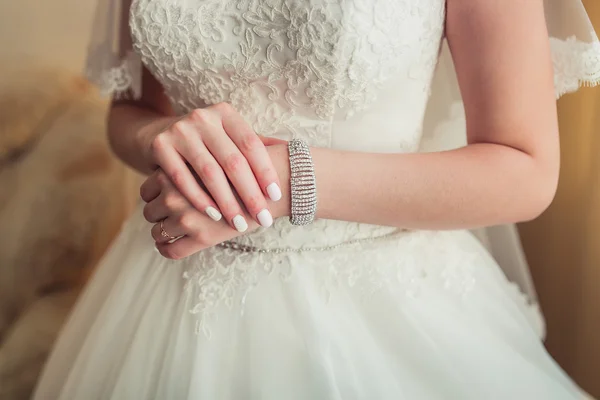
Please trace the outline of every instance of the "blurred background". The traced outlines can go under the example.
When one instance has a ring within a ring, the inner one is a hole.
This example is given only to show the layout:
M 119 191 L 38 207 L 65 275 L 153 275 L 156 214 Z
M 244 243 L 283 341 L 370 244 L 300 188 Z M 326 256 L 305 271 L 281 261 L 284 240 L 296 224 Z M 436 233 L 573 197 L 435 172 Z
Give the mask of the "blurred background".
M 104 137 L 104 117 L 107 105 L 81 76 L 95 0 L 20 1 L 0 1 L 0 219 L 4 236 L 0 244 L 0 400 L 26 399 L 58 330 L 90 272 L 132 208 L 138 193 L 137 179 L 111 156 Z M 561 179 L 557 196 L 549 210 L 535 221 L 518 226 L 547 323 L 547 347 L 558 362 L 581 386 L 596 397 L 600 397 L 600 261 L 600 100 L 600 88 L 588 88 L 559 100 L 562 153 Z M 600 31 L 600 1 L 584 0 L 595 25 Z

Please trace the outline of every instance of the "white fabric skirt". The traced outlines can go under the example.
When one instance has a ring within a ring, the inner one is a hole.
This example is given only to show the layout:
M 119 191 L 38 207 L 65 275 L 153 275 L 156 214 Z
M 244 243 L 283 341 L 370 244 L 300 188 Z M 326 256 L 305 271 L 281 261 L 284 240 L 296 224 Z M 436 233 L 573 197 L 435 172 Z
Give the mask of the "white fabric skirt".
M 263 400 L 379 399 L 400 400 L 583 399 L 582 393 L 549 356 L 540 341 L 537 311 L 528 306 L 516 287 L 509 283 L 479 241 L 468 231 L 416 231 L 319 251 L 260 253 L 214 247 L 181 261 L 166 260 L 156 252 L 140 207 L 129 220 L 99 266 L 59 338 L 34 395 L 36 400 L 148 400 L 152 399 Z

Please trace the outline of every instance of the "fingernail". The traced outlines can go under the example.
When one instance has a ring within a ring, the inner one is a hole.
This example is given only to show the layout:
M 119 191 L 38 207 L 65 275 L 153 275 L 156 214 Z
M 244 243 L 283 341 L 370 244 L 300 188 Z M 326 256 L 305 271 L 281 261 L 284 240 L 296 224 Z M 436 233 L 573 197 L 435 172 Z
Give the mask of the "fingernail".
M 273 218 L 271 214 L 268 209 L 264 209 L 257 214 L 257 219 L 261 226 L 265 227 L 266 228 L 270 227 L 273 223 Z
M 268 185 L 266 189 L 269 196 L 272 201 L 277 201 L 281 199 L 282 197 L 282 193 L 280 188 L 276 183 L 272 183 Z
M 236 215 L 233 219 L 233 223 L 237 231 L 242 233 L 246 231 L 248 227 L 248 225 L 245 219 L 242 215 Z
M 220 221 L 222 217 L 222 215 L 218 210 L 211 206 L 210 206 L 206 208 L 205 211 L 208 216 L 215 221 Z

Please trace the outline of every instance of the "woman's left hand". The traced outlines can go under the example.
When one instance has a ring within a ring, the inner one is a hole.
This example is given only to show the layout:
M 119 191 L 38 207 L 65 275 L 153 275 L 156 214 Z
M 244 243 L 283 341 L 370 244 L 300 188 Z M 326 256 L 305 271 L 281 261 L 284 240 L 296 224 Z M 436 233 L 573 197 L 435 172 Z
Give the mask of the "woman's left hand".
M 158 251 L 165 257 L 171 259 L 181 259 L 222 242 L 237 237 L 240 233 L 224 222 L 216 222 L 190 204 L 186 198 L 174 187 L 167 176 L 161 169 L 157 169 L 143 184 L 140 189 L 140 194 L 143 200 L 147 203 L 143 211 L 145 219 L 154 224 L 151 230 L 151 234 L 155 241 Z M 255 229 L 259 226 L 252 218 L 246 218 L 249 224 L 248 231 Z

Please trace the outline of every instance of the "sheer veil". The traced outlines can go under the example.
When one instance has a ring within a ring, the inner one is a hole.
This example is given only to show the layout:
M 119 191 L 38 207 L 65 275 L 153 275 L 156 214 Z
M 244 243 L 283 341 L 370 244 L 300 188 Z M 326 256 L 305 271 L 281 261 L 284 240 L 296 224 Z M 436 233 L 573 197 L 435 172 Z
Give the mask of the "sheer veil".
M 124 97 L 139 98 L 141 94 L 141 79 L 142 65 L 140 57 L 133 49 L 128 23 L 128 11 L 132 0 L 97 0 L 92 31 L 88 47 L 85 69 L 85 76 L 98 87 L 103 95 L 119 98 Z
M 581 0 L 544 0 L 546 16 L 554 66 L 555 92 L 557 99 L 563 95 L 577 90 L 582 86 L 594 86 L 600 84 L 600 43 Z M 466 146 L 466 124 L 463 104 L 461 98 L 450 53 L 444 42 L 425 119 L 422 151 L 437 151 Z M 518 232 L 515 225 L 501 225 L 472 231 L 488 249 L 500 265 L 508 277 L 528 298 L 537 319 L 539 329 L 542 333 L 544 329 L 543 319 L 537 305 L 537 299 L 529 268 L 522 248 Z M 577 132 L 560 132 L 565 135 Z
M 544 0 L 547 21 L 555 71 L 556 98 L 586 85 L 591 86 L 600 84 L 600 43 L 581 0 Z M 98 0 L 97 8 L 86 68 L 86 75 L 92 82 L 96 83 L 104 94 L 119 97 L 126 96 L 139 97 L 141 93 L 141 62 L 139 56 L 133 51 L 126 18 L 131 0 Z M 464 111 L 450 53 L 444 43 L 435 77 L 424 125 L 422 151 L 437 151 L 464 146 L 466 142 L 466 127 Z M 543 320 L 537 310 L 537 298 L 516 227 L 512 225 L 504 225 L 473 231 L 500 264 L 506 274 L 529 299 L 539 318 L 540 327 L 543 331 Z M 561 134 L 576 134 L 569 131 Z

